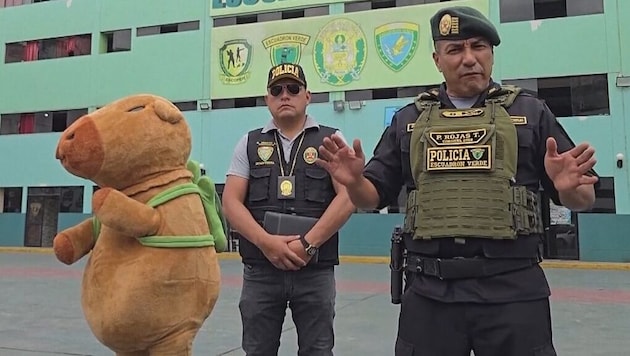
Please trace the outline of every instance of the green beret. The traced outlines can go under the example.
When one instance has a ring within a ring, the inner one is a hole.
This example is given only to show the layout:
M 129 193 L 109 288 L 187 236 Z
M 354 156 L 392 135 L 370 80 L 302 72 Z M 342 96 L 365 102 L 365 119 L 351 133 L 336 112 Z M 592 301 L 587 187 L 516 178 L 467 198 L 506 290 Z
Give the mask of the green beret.
M 500 45 L 500 38 L 496 29 L 492 23 L 480 12 L 474 8 L 463 6 L 454 6 L 439 10 L 430 20 L 433 40 L 435 41 L 444 40 L 462 40 L 478 36 L 486 38 L 494 47 Z

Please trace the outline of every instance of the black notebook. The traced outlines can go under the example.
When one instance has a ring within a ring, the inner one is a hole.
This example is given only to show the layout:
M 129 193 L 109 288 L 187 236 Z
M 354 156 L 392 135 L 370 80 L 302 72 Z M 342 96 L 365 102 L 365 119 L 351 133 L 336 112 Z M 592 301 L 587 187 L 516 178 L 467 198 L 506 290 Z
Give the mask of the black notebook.
M 318 220 L 318 218 L 309 217 L 266 211 L 264 217 L 263 226 L 268 233 L 275 235 L 299 235 L 303 237 L 315 224 Z
M 309 230 L 313 227 L 318 220 L 318 218 L 308 217 L 267 211 L 264 216 L 263 225 L 264 229 L 269 233 L 275 235 L 298 235 L 304 237 Z M 319 253 L 318 251 L 310 260 L 308 264 L 310 265 L 318 263 Z

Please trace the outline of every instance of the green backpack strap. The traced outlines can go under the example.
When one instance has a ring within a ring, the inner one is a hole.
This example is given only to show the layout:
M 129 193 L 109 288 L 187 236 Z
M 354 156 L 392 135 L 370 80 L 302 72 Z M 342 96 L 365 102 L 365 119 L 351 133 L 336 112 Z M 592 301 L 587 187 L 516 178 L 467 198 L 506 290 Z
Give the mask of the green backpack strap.
M 204 209 L 208 223 L 211 229 L 211 233 L 214 238 L 214 245 L 217 252 L 223 252 L 227 250 L 227 238 L 228 234 L 227 227 L 227 223 L 223 215 L 221 201 L 216 189 L 214 182 L 206 175 L 201 176 L 201 169 L 198 162 L 190 160 L 187 167 L 193 174 L 193 182 L 199 187 Z

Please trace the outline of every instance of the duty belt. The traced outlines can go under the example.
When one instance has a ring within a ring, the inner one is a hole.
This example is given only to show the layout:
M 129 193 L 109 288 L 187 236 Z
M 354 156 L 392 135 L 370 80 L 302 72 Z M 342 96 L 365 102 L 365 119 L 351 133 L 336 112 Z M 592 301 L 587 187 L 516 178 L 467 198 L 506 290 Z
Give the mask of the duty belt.
M 408 255 L 405 268 L 409 272 L 417 273 L 447 280 L 486 277 L 527 268 L 535 265 L 540 262 L 540 258 L 520 259 L 497 259 L 475 258 L 451 258 L 447 259 L 426 257 L 415 255 Z

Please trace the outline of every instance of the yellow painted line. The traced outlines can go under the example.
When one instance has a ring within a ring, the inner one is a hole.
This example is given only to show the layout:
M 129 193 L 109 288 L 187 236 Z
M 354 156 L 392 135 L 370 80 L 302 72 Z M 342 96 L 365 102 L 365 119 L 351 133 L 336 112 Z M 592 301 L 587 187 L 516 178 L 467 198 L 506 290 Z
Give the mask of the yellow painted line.
M 607 270 L 626 270 L 630 271 L 630 263 L 600 262 L 591 262 L 567 260 L 546 260 L 540 264 L 543 268 L 574 269 Z M 389 257 L 379 256 L 340 256 L 340 263 L 371 264 L 389 264 Z M 0 253 L 26 253 L 53 254 L 53 248 L 21 247 L 4 247 L 0 246 Z M 240 260 L 240 255 L 236 252 L 225 252 L 218 255 L 221 260 Z
M 0 246 L 0 252 L 3 253 L 27 253 L 48 254 L 52 254 L 54 249 L 50 248 L 28 247 L 6 247 Z
M 630 271 L 630 263 L 602 262 L 571 261 L 555 260 L 546 260 L 541 263 L 542 267 L 547 268 L 579 269 L 602 270 L 626 270 Z

